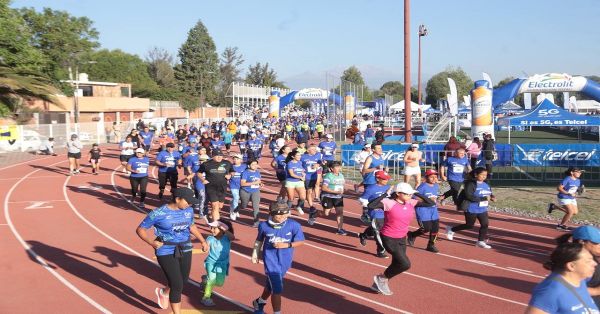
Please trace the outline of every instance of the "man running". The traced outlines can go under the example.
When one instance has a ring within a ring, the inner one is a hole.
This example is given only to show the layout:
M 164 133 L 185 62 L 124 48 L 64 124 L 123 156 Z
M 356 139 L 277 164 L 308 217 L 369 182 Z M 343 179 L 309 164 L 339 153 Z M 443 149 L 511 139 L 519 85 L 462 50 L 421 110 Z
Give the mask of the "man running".
M 316 211 L 314 204 L 314 199 L 316 195 L 315 190 L 317 183 L 321 181 L 321 174 L 322 154 L 317 152 L 317 148 L 315 144 L 311 144 L 307 150 L 307 154 L 302 154 L 301 161 L 303 166 L 306 174 L 306 177 L 304 182 L 307 193 L 306 199 L 309 206 L 309 211 L 312 212 Z
M 371 145 L 372 149 L 372 154 L 366 158 L 362 168 L 361 173 L 363 176 L 363 185 L 366 192 L 369 186 L 377 183 L 375 176 L 376 171 L 385 169 L 385 160 L 382 155 L 383 153 L 382 146 L 376 143 Z M 363 209 L 363 213 L 361 217 L 361 221 L 366 224 L 370 224 L 370 219 L 367 211 Z
M 226 160 L 223 160 L 223 155 L 221 151 L 215 150 L 213 153 L 213 159 L 201 165 L 199 172 L 204 173 L 205 175 L 203 183 L 204 184 L 207 198 L 211 205 L 212 222 L 220 219 L 220 211 L 224 204 L 227 187 L 227 181 L 231 178 L 232 166 L 230 162 Z
M 338 229 L 336 232 L 339 235 L 347 235 L 347 232 L 343 228 L 343 197 L 345 180 L 341 170 L 342 167 L 340 161 L 333 161 L 331 164 L 331 171 L 324 175 L 322 187 L 322 204 L 324 211 L 324 215 L 325 217 L 329 216 L 330 211 L 335 208 L 336 214 L 336 218 Z M 315 210 L 310 212 L 308 223 L 313 226 L 319 213 Z
M 318 147 L 320 148 L 323 155 L 323 159 L 326 164 L 325 171 L 323 172 L 328 172 L 331 162 L 335 161 L 335 157 L 337 145 L 333 139 L 333 135 L 327 133 L 326 137 L 326 141 L 321 142 Z
M 179 152 L 175 151 L 175 147 L 174 143 L 168 143 L 166 146 L 167 151 L 163 151 L 158 154 L 155 162 L 158 167 L 159 191 L 158 198 L 162 199 L 166 185 L 167 179 L 170 183 L 171 187 L 171 194 L 177 188 L 178 176 L 178 172 L 176 166 L 180 166 L 182 162 L 181 156 Z

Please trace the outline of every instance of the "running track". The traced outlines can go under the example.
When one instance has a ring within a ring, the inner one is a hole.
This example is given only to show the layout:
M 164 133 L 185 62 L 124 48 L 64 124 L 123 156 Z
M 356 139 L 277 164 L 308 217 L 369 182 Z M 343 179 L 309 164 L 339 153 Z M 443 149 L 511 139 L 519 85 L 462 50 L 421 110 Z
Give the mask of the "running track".
M 104 147 L 105 156 L 100 176 L 91 176 L 91 168 L 85 167 L 80 175 L 67 177 L 68 164 L 64 156 L 40 158 L 0 169 L 0 190 L 3 196 L 3 213 L 0 217 L 0 277 L 3 283 L 0 287 L 0 313 L 61 313 L 68 312 L 153 313 L 166 312 L 155 305 L 154 288 L 164 284 L 163 274 L 157 265 L 151 248 L 137 237 L 135 229 L 144 216 L 143 211 L 128 202 L 129 180 L 121 173 L 116 148 Z M 490 224 L 491 250 L 474 248 L 475 232 L 458 233 L 453 242 L 446 241 L 443 232 L 437 245 L 441 252 L 436 254 L 425 251 L 426 238 L 417 239 L 415 248 L 407 249 L 413 267 L 389 282 L 394 295 L 390 297 L 376 294 L 369 289 L 373 275 L 382 272 L 391 260 L 374 257 L 375 245 L 371 239 L 366 247 L 359 246 L 356 234 L 364 229 L 359 219 L 361 210 L 356 192 L 350 191 L 345 200 L 345 228 L 351 235 L 337 236 L 334 218 L 320 218 L 314 226 L 307 226 L 305 217 L 293 217 L 302 223 L 307 240 L 305 245 L 296 250 L 293 268 L 286 277 L 282 309 L 288 313 L 521 313 L 525 308 L 531 290 L 546 274 L 541 264 L 552 249 L 553 238 L 560 234 L 553 229 L 554 223 L 492 213 Z M 232 245 L 231 270 L 224 287 L 217 289 L 216 308 L 206 309 L 200 304 L 201 292 L 198 287 L 203 270 L 204 255 L 196 250 L 194 255 L 191 277 L 184 290 L 182 307 L 188 313 L 240 313 L 248 310 L 252 300 L 261 293 L 264 280 L 262 265 L 253 265 L 248 258 L 257 230 L 248 226 L 252 216 L 248 209 L 234 225 L 237 239 Z M 279 186 L 269 165 L 270 157 L 260 161 L 267 186 L 262 191 L 261 217 L 265 218 L 268 201 L 275 199 Z M 464 217 L 454 210 L 440 209 L 441 226 L 461 223 Z M 150 180 L 147 207 L 159 206 L 157 180 Z M 209 232 L 204 222 L 197 221 L 206 236 Z M 268 304 L 266 312 L 273 311 Z

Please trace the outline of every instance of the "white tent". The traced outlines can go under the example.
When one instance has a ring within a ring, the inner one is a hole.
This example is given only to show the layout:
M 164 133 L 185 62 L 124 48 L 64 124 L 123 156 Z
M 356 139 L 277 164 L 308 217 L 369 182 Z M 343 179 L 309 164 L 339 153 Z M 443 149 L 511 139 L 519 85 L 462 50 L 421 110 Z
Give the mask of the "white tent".
M 405 109 L 404 100 L 401 101 L 394 104 L 389 107 L 389 110 L 394 111 L 402 111 Z M 411 101 L 411 111 L 417 111 L 419 110 L 419 106 L 418 104 Z

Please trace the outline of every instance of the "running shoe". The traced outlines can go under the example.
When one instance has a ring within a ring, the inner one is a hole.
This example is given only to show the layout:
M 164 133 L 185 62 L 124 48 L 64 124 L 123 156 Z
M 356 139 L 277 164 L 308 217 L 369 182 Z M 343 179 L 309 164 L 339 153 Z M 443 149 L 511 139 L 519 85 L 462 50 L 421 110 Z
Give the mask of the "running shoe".
M 129 202 L 133 204 L 135 201 L 135 197 L 131 197 L 130 201 Z
M 211 307 L 212 307 L 216 305 L 212 299 L 210 298 L 203 298 L 201 301 L 201 302 L 204 306 Z
M 336 233 L 336 234 L 344 236 L 348 235 L 347 234 L 347 232 L 343 229 L 338 229 Z
M 487 242 L 481 241 L 477 241 L 475 245 L 477 247 L 483 248 L 486 249 L 491 249 L 491 246 L 486 243 Z
M 255 311 L 263 311 L 264 307 L 267 303 L 266 301 L 261 301 L 260 298 L 256 298 L 258 299 L 253 300 L 252 304 Z
M 145 203 L 141 201 L 140 201 L 138 206 L 142 209 L 145 209 Z
M 449 225 L 447 226 L 446 227 L 446 238 L 449 240 L 453 240 L 453 239 L 455 232 L 452 231 L 452 227 Z
M 240 213 L 239 212 L 235 212 L 236 218 L 236 219 L 240 217 Z
M 302 207 L 299 206 L 296 208 L 298 212 L 298 216 L 299 215 L 301 216 L 305 214 L 302 208 Z
M 377 275 L 373 278 L 375 286 L 380 293 L 384 295 L 389 296 L 393 294 L 389 288 L 387 278 L 382 277 L 382 276 Z
M 547 211 L 549 215 L 550 214 L 551 214 L 555 208 L 555 205 L 553 203 L 549 203 Z
M 157 305 L 162 309 L 167 309 L 169 304 L 169 302 L 168 295 L 164 295 L 163 290 L 162 288 L 157 288 L 156 287 L 155 292 L 157 299 Z
M 126 168 L 123 168 L 122 171 L 124 173 L 128 172 L 127 171 Z
M 378 258 L 387 259 L 390 257 L 386 254 L 384 253 L 386 252 L 378 252 L 376 255 Z
M 363 233 L 359 233 L 358 238 L 359 236 L 359 241 L 361 245 L 362 247 L 363 245 L 363 247 L 367 245 L 367 236 Z
M 307 221 L 308 224 L 312 226 L 315 223 L 316 219 L 315 217 L 309 217 Z
M 435 245 L 431 244 L 427 246 L 426 250 L 430 252 L 436 253 L 440 252 L 439 251 Z
M 93 175 L 98 175 L 99 173 L 98 172 L 94 172 Z
M 415 239 L 416 238 L 413 234 L 412 235 L 410 231 L 407 236 L 407 244 L 412 247 L 413 245 L 414 247 Z
M 561 231 L 568 232 L 572 230 L 573 229 L 567 226 L 566 225 L 558 224 L 556 228 L 557 230 Z
M 230 220 L 235 221 L 236 221 L 237 217 L 236 213 L 233 211 L 231 212 L 230 213 Z

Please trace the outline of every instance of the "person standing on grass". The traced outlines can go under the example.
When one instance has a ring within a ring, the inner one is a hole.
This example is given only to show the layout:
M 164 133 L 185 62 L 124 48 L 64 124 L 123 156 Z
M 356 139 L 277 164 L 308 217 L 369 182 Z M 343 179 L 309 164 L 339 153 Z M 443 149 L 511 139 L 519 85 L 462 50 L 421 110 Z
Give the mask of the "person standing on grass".
M 219 287 L 223 286 L 226 277 L 229 273 L 230 255 L 231 242 L 235 240 L 233 225 L 228 221 L 216 221 L 209 223 L 211 230 L 211 235 L 206 238 L 209 248 L 208 255 L 205 260 L 205 266 L 206 274 L 203 278 L 204 293 L 201 302 L 203 305 L 211 307 L 216 305 L 211 297 L 213 288 L 215 286 Z
M 259 218 L 258 218 L 261 195 L 260 190 L 264 185 L 261 180 L 261 175 L 258 169 L 259 165 L 257 160 L 252 160 L 247 163 L 248 167 L 241 173 L 240 184 L 241 188 L 239 192 L 240 193 L 241 205 L 236 210 L 236 218 L 239 214 L 239 209 L 245 209 L 250 201 L 252 202 L 253 212 L 253 227 L 257 228 L 259 224 Z
M 389 192 L 390 192 L 391 187 L 387 184 L 391 177 L 386 171 L 376 171 L 375 176 L 377 183 L 369 186 L 360 197 L 359 200 L 363 206 L 363 212 L 367 212 L 370 218 L 370 224 L 363 232 L 359 234 L 359 242 L 363 247 L 367 245 L 367 239 L 372 236 L 375 240 L 377 250 L 375 255 L 380 258 L 390 258 L 385 253 L 385 249 L 382 242 L 380 231 L 384 224 L 384 211 L 380 208 L 369 210 L 367 206 L 369 202 L 372 201 L 380 196 Z
M 274 314 L 281 314 L 282 305 L 281 302 L 281 295 L 283 292 L 283 278 L 292 265 L 294 249 L 303 244 L 305 239 L 300 223 L 289 218 L 290 209 L 285 202 L 273 202 L 270 206 L 270 215 L 268 221 L 264 221 L 259 224 L 257 237 L 253 249 L 251 259 L 252 263 L 258 264 L 259 260 L 259 255 L 263 260 L 265 273 L 267 277 L 266 283 L 261 296 L 253 301 L 253 307 L 256 313 L 262 313 L 269 297 L 271 297 L 271 302 Z
M 172 192 L 174 196 L 170 202 L 151 211 L 140 224 L 136 230 L 137 235 L 145 242 L 154 248 L 157 260 L 167 279 L 168 286 L 163 288 L 155 288 L 158 306 L 162 309 L 167 309 L 170 303 L 173 313 L 177 314 L 181 313 L 181 296 L 184 285 L 188 279 L 190 273 L 192 260 L 192 250 L 191 235 L 200 241 L 203 253 L 208 250 L 208 244 L 195 225 L 193 210 L 190 206 L 197 202 L 193 190 L 186 188 L 179 188 Z M 154 229 L 153 235 L 151 229 Z
M 429 207 L 416 207 L 416 211 L 417 221 L 420 227 L 418 230 L 409 232 L 408 235 L 407 241 L 410 246 L 414 246 L 415 239 L 424 234 L 429 233 L 429 241 L 426 250 L 435 253 L 439 252 L 435 244 L 439 230 L 439 215 L 437 205 Z M 431 199 L 435 202 L 439 193 L 439 186 L 437 182 L 438 178 L 438 173 L 434 169 L 426 170 L 425 177 L 425 182 L 421 183 L 417 188 L 418 192 L 426 197 Z
M 572 229 L 566 225 L 571 219 L 575 215 L 578 213 L 578 207 L 576 198 L 581 186 L 581 181 L 580 179 L 581 175 L 584 171 L 576 167 L 569 167 L 565 173 L 565 177 L 561 183 L 557 187 L 558 192 L 557 194 L 558 204 L 550 203 L 548 207 L 548 213 L 550 214 L 555 210 L 559 210 L 565 213 L 561 221 L 557 226 L 556 229 L 562 231 L 569 231 Z
M 384 295 L 388 296 L 393 294 L 388 285 L 389 280 L 410 268 L 410 261 L 406 254 L 406 238 L 410 224 L 414 217 L 415 213 L 415 207 L 429 207 L 435 204 L 432 200 L 420 194 L 407 183 L 399 183 L 394 188 L 389 198 L 387 193 L 380 196 L 369 203 L 368 208 L 372 210 L 382 208 L 384 212 L 384 224 L 381 230 L 381 236 L 384 248 L 392 257 L 392 262 L 386 269 L 384 273 L 374 276 L 374 282 L 371 288 L 372 289 Z M 413 195 L 419 198 L 421 200 L 413 199 Z
M 324 175 L 322 187 L 322 197 L 323 215 L 328 218 L 331 209 L 335 209 L 336 213 L 336 219 L 338 228 L 336 232 L 339 235 L 347 235 L 347 232 L 343 228 L 343 210 L 344 206 L 343 199 L 345 180 L 341 170 L 342 166 L 340 161 L 333 161 L 331 164 L 331 171 Z M 318 217 L 318 211 L 315 209 L 310 212 L 308 221 L 309 225 L 313 225 Z
M 465 223 L 454 227 L 447 225 L 446 234 L 448 240 L 453 240 L 454 233 L 458 231 L 472 229 L 477 219 L 480 225 L 478 240 L 475 245 L 480 248 L 489 249 L 492 247 L 486 243 L 489 224 L 488 213 L 489 202 L 497 200 L 492 193 L 491 187 L 485 182 L 488 174 L 485 168 L 479 167 L 472 171 L 469 180 L 466 181 L 464 189 L 464 196 L 462 202 L 459 206 L 465 211 Z
M 81 173 L 79 170 L 80 166 L 79 161 L 81 158 L 81 151 L 83 146 L 79 140 L 77 134 L 72 134 L 70 139 L 67 143 L 67 154 L 69 162 L 69 167 L 70 171 L 69 175 L 73 175 Z
M 99 167 L 100 167 L 101 151 L 98 144 L 94 143 L 92 146 L 92 148 L 88 153 L 88 162 L 91 164 L 92 170 L 93 175 L 98 175 Z
M 145 155 L 145 151 L 142 147 L 135 150 L 135 156 L 128 160 L 127 169 L 130 173 L 131 198 L 130 202 L 133 204 L 136 198 L 137 192 L 139 187 L 140 194 L 140 198 L 139 207 L 145 208 L 145 200 L 147 193 L 146 191 L 148 182 L 148 178 L 149 158 Z

